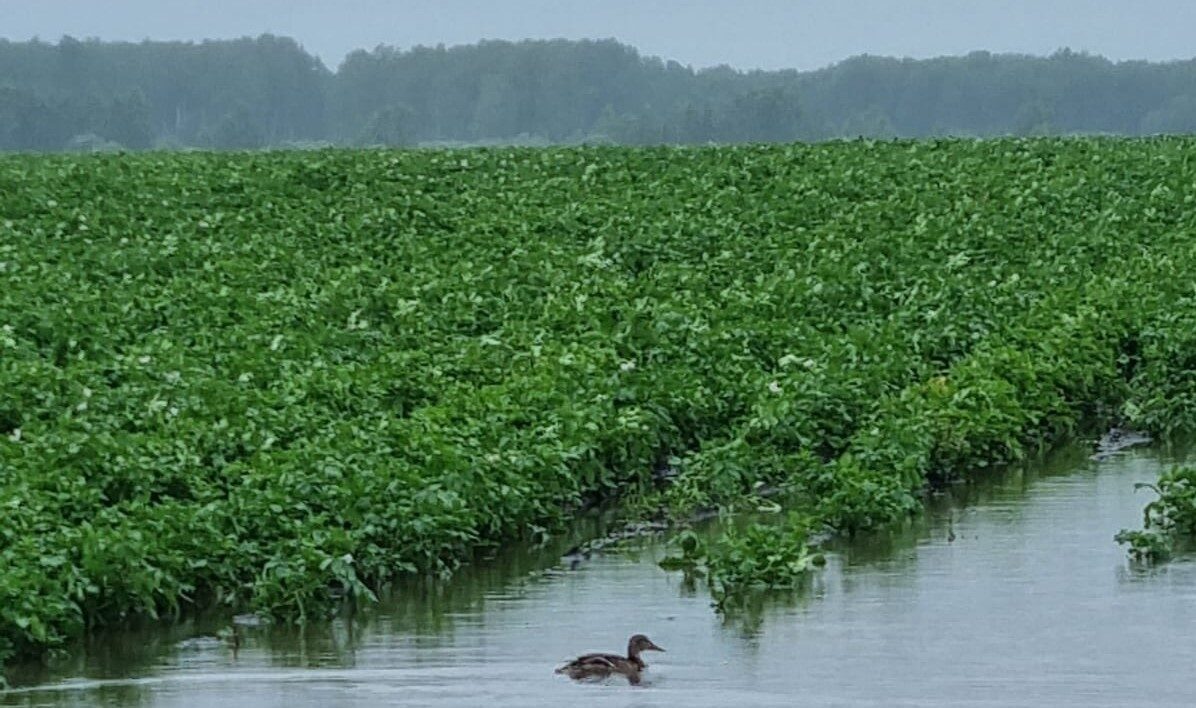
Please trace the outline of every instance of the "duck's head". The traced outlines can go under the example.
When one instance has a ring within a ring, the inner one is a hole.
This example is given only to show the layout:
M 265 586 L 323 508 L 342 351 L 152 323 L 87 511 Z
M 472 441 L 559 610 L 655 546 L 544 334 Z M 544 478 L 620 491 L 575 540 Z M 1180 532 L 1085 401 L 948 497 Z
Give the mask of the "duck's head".
M 654 643 L 645 635 L 641 634 L 636 634 L 629 639 L 628 650 L 628 657 L 634 657 L 644 651 L 653 651 L 664 652 L 665 650 Z

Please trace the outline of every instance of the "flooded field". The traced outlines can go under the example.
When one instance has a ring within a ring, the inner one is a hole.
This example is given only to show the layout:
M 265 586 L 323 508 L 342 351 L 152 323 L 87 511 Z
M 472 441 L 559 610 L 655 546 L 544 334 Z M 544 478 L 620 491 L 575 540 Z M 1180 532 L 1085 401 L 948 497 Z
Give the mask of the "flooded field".
M 1095 463 L 1076 447 L 1056 455 L 1046 464 L 965 486 L 933 501 L 928 514 L 907 531 L 839 544 L 811 588 L 795 597 L 770 601 L 723 619 L 712 610 L 708 595 L 655 566 L 663 547 L 592 558 L 571 569 L 558 560 L 564 546 L 509 553 L 446 584 L 407 589 L 366 619 L 296 630 L 247 627 L 239 651 L 213 636 L 224 623 L 193 623 L 96 640 L 75 661 L 46 673 L 18 676 L 29 684 L 0 695 L 3 706 L 439 706 L 618 705 L 641 706 L 928 706 L 1189 706 L 1194 700 L 1196 564 L 1185 558 L 1151 571 L 1131 568 L 1112 537 L 1120 528 L 1137 526 L 1148 494 L 1134 491 L 1134 482 L 1150 481 L 1178 455 L 1147 449 L 1130 450 Z M 586 651 L 620 651 L 634 632 L 644 632 L 668 651 L 646 656 L 651 666 L 639 688 L 622 681 L 578 685 L 552 672 L 561 661 Z

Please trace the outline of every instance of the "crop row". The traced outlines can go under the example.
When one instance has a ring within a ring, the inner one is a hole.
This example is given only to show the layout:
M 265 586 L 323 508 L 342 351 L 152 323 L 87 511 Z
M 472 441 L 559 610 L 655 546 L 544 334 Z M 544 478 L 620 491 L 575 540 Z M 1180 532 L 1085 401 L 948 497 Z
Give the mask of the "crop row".
M 218 603 L 294 618 L 324 613 L 345 594 L 362 600 L 403 572 L 447 573 L 478 550 L 566 522 L 578 507 L 608 497 L 683 512 L 736 499 L 763 484 L 786 486 L 820 522 L 846 530 L 887 523 L 912 510 L 925 483 L 1008 461 L 1096 419 L 1124 416 L 1164 434 L 1192 427 L 1195 258 L 1192 140 L 1091 140 L 911 142 L 693 149 L 592 149 L 206 154 L 0 158 L 0 640 L 0 656 L 36 655 L 98 625 Z M 676 473 L 663 491 L 653 479 L 664 467 Z

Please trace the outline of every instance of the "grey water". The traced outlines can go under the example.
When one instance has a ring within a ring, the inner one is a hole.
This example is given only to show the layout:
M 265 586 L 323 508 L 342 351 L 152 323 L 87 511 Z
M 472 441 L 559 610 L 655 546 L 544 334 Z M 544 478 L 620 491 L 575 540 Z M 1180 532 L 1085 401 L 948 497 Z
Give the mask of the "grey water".
M 792 596 L 763 599 L 725 617 L 715 612 L 702 586 L 692 587 L 655 565 L 666 549 L 656 543 L 632 552 L 595 556 L 573 567 L 559 561 L 564 545 L 512 550 L 446 581 L 406 587 L 364 619 L 293 629 L 249 626 L 238 651 L 212 636 L 220 625 L 200 621 L 94 639 L 71 660 L 35 675 L 0 697 L 2 706 L 415 706 L 866 706 L 1196 706 L 1196 561 L 1184 558 L 1156 568 L 1134 567 L 1112 538 L 1119 529 L 1138 526 L 1150 494 L 1133 487 L 1189 455 L 1152 449 L 1133 449 L 1096 462 L 1087 458 L 1092 449 L 1074 446 L 1038 463 L 954 488 L 929 502 L 926 514 L 900 531 L 835 543 L 827 566 L 806 589 Z M 640 687 L 618 680 L 579 685 L 552 672 L 560 662 L 583 652 L 621 650 L 635 632 L 645 632 L 668 652 L 646 655 L 650 665 Z

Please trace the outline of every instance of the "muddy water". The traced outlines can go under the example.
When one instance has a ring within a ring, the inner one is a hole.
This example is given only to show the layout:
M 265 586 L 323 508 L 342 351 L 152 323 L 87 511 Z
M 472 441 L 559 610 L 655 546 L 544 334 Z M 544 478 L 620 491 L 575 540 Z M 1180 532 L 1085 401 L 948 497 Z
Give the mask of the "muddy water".
M 367 621 L 334 623 L 300 632 L 252 627 L 236 655 L 221 641 L 201 637 L 217 628 L 203 623 L 127 634 L 92 644 L 87 653 L 47 674 L 23 677 L 41 683 L 0 694 L 0 705 L 25 706 L 497 706 L 953 706 L 1192 706 L 1196 699 L 1196 562 L 1182 560 L 1150 572 L 1130 568 L 1112 536 L 1120 528 L 1137 525 L 1147 494 L 1133 491 L 1133 482 L 1150 480 L 1175 457 L 1158 451 L 1129 451 L 1095 463 L 1075 448 L 1038 467 L 955 489 L 910 530 L 842 545 L 813 586 L 797 597 L 770 600 L 725 620 L 714 614 L 702 589 L 691 590 L 653 564 L 661 549 L 592 559 L 571 570 L 557 562 L 560 548 L 513 552 L 445 585 L 410 588 Z M 576 685 L 551 671 L 560 660 L 584 651 L 619 650 L 632 632 L 646 632 L 669 652 L 651 656 L 645 684 Z

